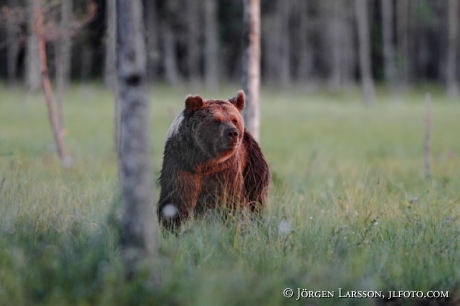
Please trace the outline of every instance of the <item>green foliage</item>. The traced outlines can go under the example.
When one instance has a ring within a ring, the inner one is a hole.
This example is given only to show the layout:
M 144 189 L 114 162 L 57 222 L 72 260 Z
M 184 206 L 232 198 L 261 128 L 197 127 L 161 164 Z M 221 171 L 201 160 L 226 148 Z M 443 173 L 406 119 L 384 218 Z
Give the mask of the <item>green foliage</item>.
M 261 220 L 252 220 L 243 213 L 222 218 L 213 215 L 186 223 L 178 236 L 164 232 L 159 239 L 159 256 L 156 260 L 162 275 L 162 285 L 154 292 L 143 275 L 130 283 L 124 280 L 118 245 L 117 220 L 119 216 L 116 165 L 113 141 L 113 105 L 111 95 L 97 86 L 71 89 L 65 103 L 67 131 L 65 140 L 76 163 L 71 171 L 60 169 L 56 156 L 42 96 L 0 89 L 0 305 L 269 305 L 294 304 L 298 287 L 313 290 L 351 290 L 449 290 L 452 298 L 458 295 L 460 257 L 459 253 L 460 183 L 460 145 L 456 131 L 460 130 L 460 108 L 433 89 L 433 106 L 432 181 L 423 179 L 424 91 L 418 90 L 395 98 L 381 91 L 379 103 L 372 109 L 362 106 L 358 91 L 332 96 L 324 92 L 307 93 L 297 89 L 281 92 L 265 89 L 262 93 L 262 121 L 261 144 L 273 173 L 273 182 L 266 214 Z M 164 140 L 169 123 L 182 108 L 187 89 L 158 87 L 152 91 L 152 127 L 154 176 L 158 177 Z M 299 302 L 325 304 L 375 304 L 373 299 L 353 300 L 337 298 Z M 226 89 L 218 94 L 203 93 L 203 98 L 232 97 L 236 89 Z M 292 225 L 292 232 L 279 233 L 279 225 L 282 220 Z M 283 288 L 294 288 L 295 296 L 289 300 L 282 296 Z M 418 299 L 395 302 L 418 303 Z

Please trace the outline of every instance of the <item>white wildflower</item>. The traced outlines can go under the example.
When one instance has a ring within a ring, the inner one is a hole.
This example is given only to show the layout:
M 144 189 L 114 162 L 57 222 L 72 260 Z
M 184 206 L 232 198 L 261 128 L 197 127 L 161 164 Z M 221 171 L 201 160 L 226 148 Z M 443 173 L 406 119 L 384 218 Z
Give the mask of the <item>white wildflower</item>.
M 289 235 L 292 231 L 293 230 L 292 223 L 285 218 L 283 216 L 283 218 L 279 224 L 278 227 L 278 234 L 285 237 Z
M 175 205 L 171 203 L 166 205 L 162 208 L 162 210 L 163 216 L 168 219 L 173 218 L 178 212 L 178 211 Z

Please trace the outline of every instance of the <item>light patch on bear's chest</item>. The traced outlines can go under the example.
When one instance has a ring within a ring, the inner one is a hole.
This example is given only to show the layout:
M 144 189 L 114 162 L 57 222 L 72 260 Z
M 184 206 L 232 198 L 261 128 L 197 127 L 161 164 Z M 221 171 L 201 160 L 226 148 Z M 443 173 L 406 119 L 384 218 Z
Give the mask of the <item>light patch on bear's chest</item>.
M 182 112 L 178 114 L 172 123 L 167 133 L 165 142 L 177 133 L 182 122 L 184 118 L 183 114 Z

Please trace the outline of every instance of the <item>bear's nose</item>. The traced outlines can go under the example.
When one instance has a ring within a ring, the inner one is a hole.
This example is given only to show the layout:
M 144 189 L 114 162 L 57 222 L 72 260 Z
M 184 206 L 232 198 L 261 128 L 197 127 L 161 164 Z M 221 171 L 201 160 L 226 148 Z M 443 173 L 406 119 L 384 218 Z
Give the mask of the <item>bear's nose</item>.
M 230 128 L 226 130 L 226 133 L 228 141 L 232 144 L 237 142 L 237 137 L 238 139 L 239 134 L 238 130 L 235 128 Z

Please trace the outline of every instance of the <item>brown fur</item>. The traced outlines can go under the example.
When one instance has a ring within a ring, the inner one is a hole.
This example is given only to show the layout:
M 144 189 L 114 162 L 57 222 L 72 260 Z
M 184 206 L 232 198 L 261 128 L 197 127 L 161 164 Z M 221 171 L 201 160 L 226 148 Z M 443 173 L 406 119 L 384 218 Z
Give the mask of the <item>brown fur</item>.
M 245 100 L 243 91 L 239 91 L 236 97 L 229 100 L 213 100 L 205 101 L 199 96 L 187 96 L 185 103 L 185 108 L 181 114 L 182 121 L 175 121 L 171 127 L 165 145 L 163 162 L 160 179 L 161 192 L 158 204 L 158 213 L 161 224 L 169 228 L 178 226 L 193 213 L 203 213 L 210 209 L 225 205 L 230 208 L 249 207 L 251 211 L 262 211 L 267 196 L 270 179 L 269 169 L 261 150 L 254 138 L 244 129 L 244 124 L 241 112 L 244 106 Z M 173 216 L 165 216 L 162 209 L 169 204 L 177 209 L 177 213 Z

